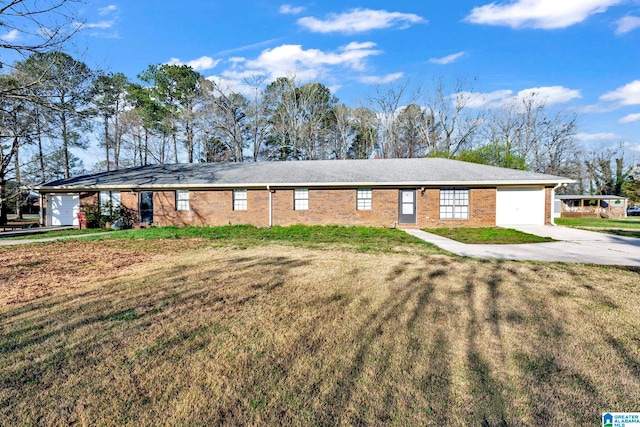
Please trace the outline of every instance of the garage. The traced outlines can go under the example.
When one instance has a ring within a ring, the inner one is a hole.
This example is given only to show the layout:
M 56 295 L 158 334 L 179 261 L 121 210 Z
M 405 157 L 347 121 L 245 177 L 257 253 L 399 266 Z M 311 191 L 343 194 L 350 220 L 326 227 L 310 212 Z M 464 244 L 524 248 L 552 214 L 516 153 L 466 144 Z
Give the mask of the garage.
M 78 225 L 77 213 L 79 212 L 79 194 L 51 194 L 49 197 L 49 219 L 50 217 L 49 226 L 57 226 Z
M 497 188 L 496 201 L 496 225 L 501 226 L 545 225 L 545 191 L 544 187 L 506 187 L 504 188 Z

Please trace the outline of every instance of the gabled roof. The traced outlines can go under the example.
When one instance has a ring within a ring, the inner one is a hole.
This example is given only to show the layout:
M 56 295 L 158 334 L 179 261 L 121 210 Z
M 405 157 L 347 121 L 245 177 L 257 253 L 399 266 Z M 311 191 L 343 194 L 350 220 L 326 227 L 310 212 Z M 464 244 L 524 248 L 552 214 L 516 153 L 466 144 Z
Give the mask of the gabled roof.
M 422 158 L 418 159 L 352 160 L 331 160 L 242 163 L 206 163 L 149 165 L 50 182 L 39 187 L 41 191 L 116 189 L 168 189 L 191 188 L 250 188 L 271 186 L 275 187 L 364 186 L 477 186 L 542 184 L 552 185 L 574 182 L 562 177 L 438 158 Z

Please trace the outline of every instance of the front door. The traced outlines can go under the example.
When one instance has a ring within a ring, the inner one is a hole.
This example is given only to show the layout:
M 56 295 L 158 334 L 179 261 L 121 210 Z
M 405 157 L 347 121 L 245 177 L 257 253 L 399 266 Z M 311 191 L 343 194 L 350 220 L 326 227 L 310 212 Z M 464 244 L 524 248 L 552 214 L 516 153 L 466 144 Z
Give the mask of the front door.
M 401 224 L 415 224 L 417 216 L 416 215 L 416 190 L 399 190 L 399 217 L 398 222 Z
M 139 209 L 140 223 L 153 224 L 153 192 L 149 191 L 144 191 L 139 193 Z

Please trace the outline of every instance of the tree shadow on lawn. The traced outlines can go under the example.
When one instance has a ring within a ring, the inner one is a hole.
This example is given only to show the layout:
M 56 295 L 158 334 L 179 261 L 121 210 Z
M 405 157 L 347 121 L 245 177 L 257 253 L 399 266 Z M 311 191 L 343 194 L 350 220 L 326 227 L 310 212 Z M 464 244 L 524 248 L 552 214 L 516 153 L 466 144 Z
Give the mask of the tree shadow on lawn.
M 101 288 L 69 296 L 48 298 L 5 310 L 1 317 L 0 423 L 28 423 L 43 419 L 62 424 L 88 420 L 146 425 L 169 423 L 245 424 L 472 425 L 493 426 L 575 424 L 592 424 L 606 403 L 621 403 L 603 397 L 603 390 L 587 367 L 571 363 L 570 351 L 577 351 L 570 325 L 565 325 L 564 314 L 573 307 L 572 298 L 588 296 L 601 310 L 620 310 L 617 302 L 588 281 L 572 287 L 546 280 L 546 291 L 531 285 L 536 277 L 543 277 L 547 268 L 535 264 L 441 258 L 399 257 L 390 267 L 375 272 L 357 264 L 348 273 L 363 282 L 332 282 L 344 279 L 327 272 L 321 284 L 305 281 L 305 272 L 326 261 L 324 254 L 300 257 L 273 254 L 269 256 L 233 255 L 200 268 L 196 275 L 189 269 L 196 264 L 159 266 L 139 277 L 109 279 Z M 640 376 L 636 354 L 621 338 L 603 330 L 597 339 L 613 350 L 637 380 Z M 563 267 L 553 271 L 562 278 L 579 277 L 583 267 Z M 365 279 L 372 274 L 381 275 L 383 281 L 369 284 Z

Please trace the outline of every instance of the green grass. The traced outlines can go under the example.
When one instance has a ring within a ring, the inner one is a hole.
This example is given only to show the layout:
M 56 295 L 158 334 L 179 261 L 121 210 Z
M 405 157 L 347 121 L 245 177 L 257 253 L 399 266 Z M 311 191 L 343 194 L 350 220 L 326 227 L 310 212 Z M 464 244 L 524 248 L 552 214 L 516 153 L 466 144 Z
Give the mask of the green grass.
M 555 224 L 571 227 L 582 228 L 591 228 L 612 229 L 616 228 L 634 230 L 640 230 L 640 217 L 636 218 L 616 219 L 592 218 L 555 218 Z
M 130 242 L 166 239 L 204 239 L 209 240 L 212 246 L 231 246 L 243 248 L 266 245 L 272 243 L 279 243 L 285 245 L 317 249 L 326 247 L 347 249 L 359 252 L 413 252 L 417 251 L 424 254 L 446 253 L 435 246 L 409 235 L 403 231 L 398 229 L 362 227 L 326 226 L 305 226 L 299 225 L 287 227 L 276 226 L 269 228 L 260 228 L 249 225 L 233 225 L 231 226 L 205 227 L 158 227 L 143 229 L 111 232 L 107 235 L 87 236 L 82 240 L 122 239 Z
M 634 218 L 618 219 L 590 218 L 556 218 L 555 221 L 556 224 L 574 228 L 583 229 L 621 236 L 629 237 L 640 238 L 640 218 Z
M 424 231 L 442 236 L 462 243 L 471 244 L 520 244 L 550 242 L 555 240 L 547 237 L 538 236 L 511 229 L 496 227 L 474 228 L 464 228 L 446 228 L 424 229 Z

